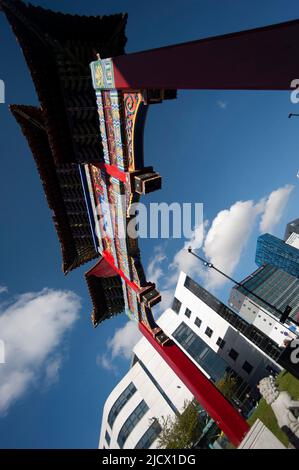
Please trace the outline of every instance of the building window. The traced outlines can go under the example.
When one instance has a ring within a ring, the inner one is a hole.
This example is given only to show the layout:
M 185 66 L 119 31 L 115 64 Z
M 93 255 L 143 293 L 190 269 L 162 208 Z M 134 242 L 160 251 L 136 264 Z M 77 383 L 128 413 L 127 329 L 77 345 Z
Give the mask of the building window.
M 211 328 L 207 327 L 205 331 L 205 334 L 210 338 L 212 337 L 213 331 Z
M 115 402 L 111 409 L 110 410 L 108 417 L 108 422 L 111 429 L 113 426 L 114 422 L 121 410 L 132 396 L 133 396 L 136 391 L 136 389 L 135 385 L 131 382 L 129 385 L 123 392 Z
M 229 367 L 228 363 L 214 351 L 189 327 L 183 322 L 182 322 L 174 332 L 173 337 L 182 347 L 210 376 L 212 381 L 216 382 L 224 376 Z
M 190 318 L 191 314 L 191 310 L 187 308 L 186 308 L 185 312 L 185 316 L 187 316 L 187 318 Z
M 110 439 L 111 441 L 110 436 L 107 430 L 105 434 L 105 439 L 109 447 L 110 445 Z
M 148 430 L 147 430 L 138 442 L 135 447 L 135 449 L 146 449 L 150 448 L 150 447 L 156 439 L 160 433 L 162 429 L 158 421 L 158 420 L 155 419 Z
M 149 409 L 145 401 L 143 399 L 127 419 L 123 425 L 119 433 L 117 441 L 120 448 L 122 449 L 128 437 L 132 431 Z
M 232 348 L 229 353 L 229 356 L 234 360 L 236 360 L 238 358 L 239 354 L 239 353 Z
M 137 359 L 137 361 L 143 370 L 149 378 L 154 386 L 158 389 L 159 393 L 163 396 L 164 400 L 165 400 L 176 415 L 179 415 L 178 409 L 177 409 L 168 396 L 165 392 L 165 390 L 161 387 L 157 381 L 141 360 L 135 355 Z
M 245 361 L 242 367 L 243 370 L 249 374 L 252 372 L 253 368 L 253 367 L 249 362 Z
M 195 322 L 194 322 L 197 327 L 200 328 L 202 321 L 197 317 L 196 316 Z
M 187 275 L 184 284 L 185 287 L 194 294 L 216 313 L 233 327 L 237 329 L 250 341 L 264 352 L 272 359 L 276 361 L 281 354 L 281 351 L 278 345 L 276 344 L 268 337 L 254 326 L 248 329 L 248 324 L 244 319 L 237 315 L 232 310 L 190 278 Z
M 176 313 L 179 314 L 181 306 L 182 305 L 180 301 L 175 297 L 174 297 L 172 306 L 172 310 Z
M 225 345 L 225 341 L 220 337 L 219 337 L 216 343 L 217 345 L 217 347 L 218 345 L 220 349 L 223 349 Z

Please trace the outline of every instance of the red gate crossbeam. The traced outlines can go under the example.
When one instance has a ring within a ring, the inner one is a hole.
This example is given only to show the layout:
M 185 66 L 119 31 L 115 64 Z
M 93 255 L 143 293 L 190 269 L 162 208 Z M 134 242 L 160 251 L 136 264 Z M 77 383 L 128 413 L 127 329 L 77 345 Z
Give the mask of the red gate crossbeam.
M 109 165 L 105 163 L 98 163 L 94 165 L 102 170 L 106 171 L 106 173 L 125 183 L 126 183 L 127 179 L 127 174 L 124 172 L 118 169 L 116 165 Z
M 171 342 L 168 346 L 163 346 L 158 342 L 142 322 L 139 322 L 139 329 L 143 335 L 182 381 L 194 396 L 195 398 L 231 441 L 233 445 L 237 447 L 242 441 L 250 428 L 247 422 L 241 415 L 229 402 L 216 387 L 198 368 L 175 343 Z
M 299 61 L 297 52 L 299 33 L 299 20 L 295 20 L 265 27 L 229 34 L 194 41 L 115 57 L 110 59 L 113 66 L 114 82 L 114 88 L 121 89 L 220 89 L 289 90 L 292 79 L 299 78 Z
M 115 265 L 113 256 L 107 251 L 104 250 L 102 254 L 102 255 L 111 266 L 117 274 L 118 274 L 123 278 L 127 285 L 129 285 L 137 294 L 140 293 L 141 290 L 139 286 L 135 283 L 129 280 L 122 270 L 120 269 Z

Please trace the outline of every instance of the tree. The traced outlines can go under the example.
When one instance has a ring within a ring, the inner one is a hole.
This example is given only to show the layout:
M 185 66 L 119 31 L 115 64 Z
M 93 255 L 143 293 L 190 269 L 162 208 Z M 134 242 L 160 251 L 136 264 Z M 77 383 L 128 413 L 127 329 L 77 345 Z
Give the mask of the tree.
M 223 378 L 219 380 L 216 384 L 217 387 L 228 400 L 230 400 L 234 397 L 238 384 L 237 378 L 233 375 L 228 373 L 226 373 Z
M 165 449 L 178 449 L 191 448 L 196 442 L 201 434 L 202 430 L 205 425 L 204 419 L 201 416 L 202 410 L 197 402 L 194 400 L 189 402 L 185 401 L 183 410 L 181 414 L 174 417 L 169 416 L 161 418 L 160 425 L 162 430 L 158 438 L 158 447 Z

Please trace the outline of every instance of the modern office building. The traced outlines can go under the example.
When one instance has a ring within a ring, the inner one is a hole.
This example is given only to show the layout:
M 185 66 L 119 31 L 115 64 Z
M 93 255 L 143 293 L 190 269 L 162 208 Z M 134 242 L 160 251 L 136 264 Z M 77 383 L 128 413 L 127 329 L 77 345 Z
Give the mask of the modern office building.
M 299 218 L 287 224 L 286 228 L 285 233 L 284 239 L 286 243 L 287 244 L 298 249 L 299 249 Z
M 299 249 L 299 234 L 295 232 L 294 232 L 286 239 L 285 243 L 297 249 Z
M 292 323 L 292 319 L 296 320 L 299 310 L 299 279 L 272 265 L 263 265 L 241 282 L 242 286 L 236 286 L 232 288 L 229 299 L 229 306 L 250 324 L 252 324 L 278 344 L 279 346 L 283 346 L 285 340 L 294 338 L 298 332 L 298 328 Z M 283 312 L 288 305 L 292 308 L 289 319 L 283 324 L 279 321 L 281 316 L 276 310 L 255 296 L 256 295 Z
M 108 448 L 112 449 L 157 448 L 157 438 L 161 430 L 159 423 L 156 418 L 164 416 L 174 416 L 182 411 L 185 402 L 192 400 L 193 396 L 177 376 L 145 338 L 142 338 L 134 348 L 131 368 L 110 394 L 104 406 L 99 446 L 100 449 Z
M 257 238 L 256 256 L 255 260 L 257 265 L 260 267 L 264 264 L 270 264 L 277 267 L 282 269 L 293 276 L 299 277 L 299 250 L 282 240 L 270 234 L 264 234 Z
M 226 306 L 187 275 L 181 271 L 176 289 L 172 309 L 168 309 L 165 314 L 161 316 L 159 323 L 161 327 L 184 351 L 215 384 L 227 372 L 232 371 L 238 375 L 243 382 L 251 387 L 255 387 L 260 378 L 268 374 L 270 368 L 278 368 L 274 361 L 264 353 L 240 331 L 242 327 L 240 318 Z M 231 318 L 237 319 L 236 328 Z
M 286 227 L 284 238 L 285 242 L 293 233 L 295 233 L 299 235 L 299 218 L 293 221 L 288 223 Z
M 239 385 L 234 398 L 241 403 L 247 393 L 255 388 L 260 379 L 280 369 L 273 359 L 264 353 L 235 327 L 230 323 L 229 318 L 236 319 L 239 327 L 243 327 L 242 320 L 234 313 L 211 294 L 182 272 L 178 281 L 172 306 L 163 313 L 157 322 L 163 330 L 186 354 L 193 363 L 215 384 L 227 374 L 234 374 Z M 134 347 L 132 367 L 111 393 L 104 406 L 99 448 L 156 448 L 160 427 L 157 419 L 169 415 L 173 416 L 182 410 L 185 401 L 193 398 L 189 391 L 148 342 L 144 338 Z

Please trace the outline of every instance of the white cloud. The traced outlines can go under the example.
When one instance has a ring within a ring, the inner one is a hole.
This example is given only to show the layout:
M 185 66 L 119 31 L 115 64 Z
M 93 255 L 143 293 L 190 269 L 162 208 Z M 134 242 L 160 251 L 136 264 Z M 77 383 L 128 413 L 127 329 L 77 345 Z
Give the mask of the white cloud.
M 218 107 L 222 109 L 226 109 L 228 103 L 222 100 L 218 100 L 216 103 Z
M 280 220 L 289 198 L 294 186 L 290 185 L 286 185 L 286 186 L 278 189 L 272 192 L 269 196 L 266 201 L 263 215 L 260 222 L 260 230 L 262 234 L 266 232 L 271 233 L 275 226 Z
M 142 336 L 139 330 L 136 322 L 132 321 L 128 321 L 123 327 L 116 330 L 112 338 L 108 339 L 107 344 L 107 353 L 97 356 L 96 361 L 98 366 L 103 368 L 111 372 L 115 373 L 117 369 L 114 360 L 119 357 L 124 358 L 128 360 L 132 357 L 132 351 L 137 342 L 141 339 Z
M 161 295 L 161 301 L 158 305 L 159 309 L 158 308 L 157 313 L 155 316 L 156 318 L 163 312 L 168 308 L 171 307 L 174 295 L 175 284 L 173 287 L 168 289 L 162 290 L 160 291 Z
M 125 326 L 117 330 L 112 338 L 108 342 L 108 347 L 111 351 L 112 358 L 119 356 L 124 357 L 127 359 L 131 358 L 132 351 L 134 347 L 138 341 L 142 336 L 139 330 L 136 322 L 132 321 L 128 321 Z
M 99 367 L 109 371 L 110 372 L 116 373 L 117 371 L 117 369 L 112 359 L 108 357 L 107 353 L 101 355 L 99 354 L 96 359 L 96 362 Z
M 0 294 L 5 293 L 9 292 L 8 291 L 7 287 L 5 286 L 0 286 Z
M 242 253 L 252 232 L 256 219 L 262 208 L 260 204 L 255 205 L 253 201 L 238 201 L 227 210 L 220 211 L 214 219 L 205 239 L 203 250 L 210 262 L 230 276 L 238 264 Z M 206 272 L 205 286 L 209 288 L 219 287 L 226 282 L 225 278 L 212 269 Z
M 59 372 L 62 365 L 62 358 L 63 357 L 59 356 L 50 360 L 50 362 L 46 365 L 45 376 L 45 383 L 48 387 L 49 386 L 55 383 L 59 380 Z
M 0 365 L 0 413 L 5 413 L 13 403 L 23 395 L 32 385 L 36 385 L 45 378 L 47 382 L 56 380 L 60 365 L 57 354 L 57 350 L 66 332 L 71 328 L 78 317 L 80 306 L 80 299 L 74 292 L 45 289 L 37 293 L 28 293 L 21 295 L 7 306 L 0 305 L 0 335 L 5 347 L 5 364 Z
M 148 279 L 152 282 L 153 282 L 157 285 L 159 280 L 163 275 L 163 271 L 161 267 L 161 263 L 166 260 L 166 256 L 164 251 L 163 250 L 162 246 L 156 246 L 154 249 L 154 253 L 153 257 L 150 258 L 150 261 L 147 270 L 147 279 Z
M 201 263 L 193 256 L 189 254 L 187 250 L 189 246 L 195 250 L 201 248 L 204 238 L 205 231 L 209 221 L 205 221 L 194 229 L 192 237 L 184 243 L 184 245 L 175 255 L 172 261 L 169 266 L 170 273 L 165 284 L 167 287 L 171 287 L 175 286 L 179 275 L 181 271 L 183 271 L 190 276 L 201 276 L 203 269 Z
M 203 246 L 204 257 L 210 262 L 227 274 L 231 276 L 238 264 L 253 230 L 260 216 L 262 216 L 261 224 L 274 226 L 280 219 L 293 187 L 288 185 L 273 192 L 267 197 L 256 202 L 249 200 L 236 202 L 228 209 L 220 211 L 213 220 L 209 230 L 207 221 L 200 225 L 194 230 L 193 237 L 185 243 L 183 247 L 175 254 L 171 262 L 162 271 L 162 263 L 166 263 L 167 259 L 161 247 L 155 251 L 164 255 L 153 258 L 150 272 L 148 269 L 148 279 L 151 280 L 150 273 L 157 274 L 158 284 L 162 297 L 162 301 L 159 305 L 158 312 L 162 312 L 169 306 L 179 274 L 182 271 L 194 278 L 201 278 L 203 283 L 206 288 L 212 289 L 221 287 L 226 281 L 224 277 L 211 269 L 204 268 L 201 262 L 186 251 L 189 245 L 196 251 Z

